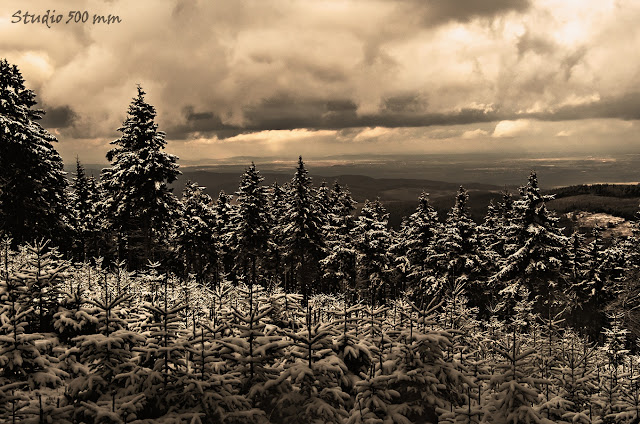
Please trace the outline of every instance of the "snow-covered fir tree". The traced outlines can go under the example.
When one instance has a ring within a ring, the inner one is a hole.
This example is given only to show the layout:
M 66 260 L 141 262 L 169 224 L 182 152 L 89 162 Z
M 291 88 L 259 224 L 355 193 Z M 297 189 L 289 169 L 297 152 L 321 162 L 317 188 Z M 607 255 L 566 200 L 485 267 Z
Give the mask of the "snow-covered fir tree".
M 100 219 L 98 207 L 100 203 L 100 193 L 95 177 L 87 175 L 84 167 L 80 162 L 79 158 L 76 158 L 76 169 L 71 186 L 72 192 L 69 196 L 69 200 L 72 214 L 72 218 L 71 222 L 75 240 L 74 247 L 74 256 L 76 260 L 83 261 L 87 259 L 91 256 L 97 255 L 99 251 L 100 233 Z
M 156 260 L 162 258 L 166 247 L 163 242 L 168 234 L 178 207 L 178 200 L 173 194 L 169 184 L 175 181 L 180 172 L 177 163 L 177 157 L 163 151 L 166 144 L 164 132 L 158 130 L 158 126 L 155 122 L 156 112 L 155 108 L 144 100 L 145 93 L 139 85 L 138 93 L 129 106 L 127 118 L 119 130 L 123 135 L 110 143 L 116 146 L 107 153 L 107 158 L 111 163 L 111 167 L 103 170 L 101 178 L 105 193 L 105 207 L 111 226 L 116 232 L 118 240 L 118 258 L 127 260 L 130 267 L 135 268 L 146 264 L 146 260 Z
M 356 259 L 358 273 L 357 280 L 357 290 L 360 297 L 372 306 L 384 303 L 392 291 L 391 282 L 391 256 L 389 251 L 392 241 L 388 226 L 388 213 L 377 198 L 375 201 L 366 201 L 358 218 L 354 232 L 356 236 L 355 245 L 357 254 Z
M 314 289 L 313 282 L 317 280 L 320 275 L 319 262 L 324 256 L 325 243 L 323 236 L 324 219 L 318 206 L 316 195 L 312 187 L 312 181 L 301 157 L 299 157 L 298 166 L 289 186 L 283 231 L 286 235 L 285 246 L 286 263 L 290 274 L 296 283 L 296 289 L 302 293 L 306 302 Z
M 138 363 L 132 381 L 137 383 L 140 392 L 145 394 L 143 414 L 148 417 L 157 418 L 174 412 L 179 409 L 185 395 L 182 389 L 186 373 L 186 350 L 183 344 L 183 335 L 184 331 L 179 314 L 187 305 L 170 300 L 169 279 L 165 274 L 162 284 L 162 293 L 156 302 L 148 302 L 143 305 L 146 317 L 142 325 L 144 343 L 135 348 L 139 353 L 137 359 Z
M 232 225 L 236 273 L 243 276 L 246 285 L 261 283 L 263 264 L 268 249 L 269 229 L 268 201 L 266 189 L 261 183 L 264 179 L 256 168 L 253 162 L 242 175 L 239 189 L 237 193 L 237 211 L 233 218 Z
M 67 262 L 59 258 L 59 254 L 56 248 L 51 248 L 48 241 L 26 245 L 25 254 L 25 262 L 14 275 L 25 283 L 27 290 L 27 305 L 33 311 L 28 315 L 31 332 L 49 332 L 53 329 L 52 324 L 53 315 L 57 312 L 59 300 L 59 293 L 64 271 L 68 266 Z
M 570 323 L 573 327 L 592 337 L 596 337 L 607 322 L 604 311 L 598 310 L 602 305 L 611 301 L 611 297 L 604 292 L 604 276 L 601 271 L 604 257 L 604 249 L 599 229 L 596 225 L 591 233 L 592 240 L 588 243 L 584 235 L 575 230 L 568 239 L 566 270 L 568 281 L 569 306 L 571 310 L 569 315 Z
M 400 260 L 396 260 L 397 266 L 401 266 L 404 277 L 401 283 L 401 290 L 408 289 L 416 293 L 423 293 L 429 290 L 435 283 L 435 276 L 433 272 L 435 255 L 436 242 L 440 235 L 441 229 L 436 210 L 430 205 L 428 193 L 423 192 L 419 197 L 417 210 L 403 222 L 400 235 Z
M 214 210 L 215 218 L 215 235 L 219 242 L 219 246 L 220 266 L 219 273 L 230 279 L 235 281 L 234 272 L 234 260 L 233 247 L 237 243 L 235 239 L 236 234 L 233 230 L 234 216 L 237 211 L 232 202 L 233 196 L 221 191 L 216 201 Z
M 270 232 L 268 240 L 268 259 L 265 265 L 265 271 L 267 275 L 268 287 L 273 288 L 279 286 L 284 286 L 284 243 L 285 237 L 282 224 L 284 220 L 286 204 L 286 192 L 276 181 L 271 187 L 269 195 L 269 230 Z
M 546 209 L 546 202 L 552 199 L 552 196 L 541 194 L 536 173 L 532 172 L 529 177 L 527 185 L 520 188 L 521 198 L 514 202 L 514 211 L 513 226 L 511 230 L 511 243 L 506 252 L 506 257 L 500 264 L 500 270 L 491 278 L 496 282 L 501 282 L 503 288 L 500 293 L 507 299 L 517 295 L 519 286 L 524 285 L 535 298 L 537 311 L 546 315 L 563 308 L 568 303 L 565 295 L 566 279 L 562 269 L 566 258 L 567 238 L 558 226 L 558 218 Z
M 33 108 L 37 104 L 36 94 L 25 86 L 23 77 L 17 66 L 9 63 L 5 58 L 0 63 L 0 230 L 12 237 L 14 247 L 21 243 L 32 242 L 37 238 L 45 237 L 54 239 L 57 245 L 62 244 L 64 234 L 68 229 L 68 217 L 66 209 L 65 189 L 67 185 L 62 159 L 52 144 L 58 140 L 38 123 L 45 111 Z
M 231 323 L 231 333 L 220 341 L 221 345 L 220 354 L 226 361 L 230 373 L 236 377 L 238 393 L 248 399 L 250 403 L 268 415 L 277 414 L 277 406 L 273 401 L 291 389 L 286 381 L 275 384 L 280 375 L 281 369 L 277 366 L 283 361 L 284 349 L 291 343 L 279 335 L 273 326 L 269 325 L 271 310 L 271 304 L 268 300 L 264 289 L 260 286 L 249 285 L 238 287 L 236 294 L 240 299 L 237 307 L 233 306 L 230 311 Z
M 503 256 L 504 250 L 504 240 L 501 236 L 501 219 L 499 206 L 496 206 L 492 198 L 487 207 L 487 212 L 482 223 L 477 228 L 477 233 L 483 253 L 487 261 L 488 273 L 492 273 L 496 271 L 495 266 Z
M 47 333 L 38 331 L 38 327 L 33 325 L 34 307 L 30 305 L 32 299 L 30 295 L 32 279 L 20 273 L 7 273 L 7 266 L 0 285 L 0 405 L 0 418 L 5 422 L 24 422 L 27 418 L 28 410 L 34 394 L 41 398 L 41 390 L 48 387 L 53 388 L 60 386 L 66 373 L 58 366 L 57 359 L 52 353 L 52 348 L 56 343 L 56 339 Z
M 286 331 L 287 336 L 293 341 L 292 347 L 289 351 L 290 359 L 285 365 L 282 373 L 272 384 L 277 385 L 290 380 L 293 389 L 283 394 L 277 399 L 277 406 L 282 418 L 302 422 L 316 423 L 327 422 L 340 422 L 348 416 L 345 405 L 350 399 L 348 394 L 343 391 L 340 383 L 347 370 L 345 364 L 338 355 L 332 350 L 334 330 L 330 323 L 319 323 L 314 325 L 312 321 L 312 311 L 308 303 L 304 326 L 298 331 Z
M 178 245 L 178 254 L 182 260 L 182 264 L 186 275 L 194 273 L 197 282 L 204 282 L 207 278 L 214 284 L 218 283 L 219 276 L 219 242 L 215 232 L 215 214 L 211 197 L 204 192 L 204 188 L 193 182 L 188 181 L 184 188 L 179 217 L 176 226 L 176 241 Z
M 448 215 L 444 226 L 442 235 L 436 243 L 437 254 L 434 258 L 438 274 L 435 287 L 426 287 L 432 291 L 442 289 L 446 292 L 450 292 L 460 284 L 464 285 L 475 305 L 486 304 L 487 294 L 488 289 L 481 279 L 486 263 L 477 233 L 476 225 L 471 218 L 468 208 L 468 192 L 461 186 L 457 192 L 455 204 Z
M 137 417 L 137 412 L 143 408 L 145 395 L 136 390 L 138 379 L 135 374 L 136 367 L 133 361 L 135 347 L 145 342 L 141 334 L 129 330 L 129 324 L 121 317 L 125 312 L 122 307 L 129 301 L 129 296 L 125 294 L 116 295 L 108 287 L 106 274 L 104 274 L 104 285 L 82 310 L 95 324 L 96 333 L 80 335 L 72 339 L 78 362 L 87 366 L 86 373 L 82 373 L 66 384 L 65 403 L 73 406 L 73 415 L 76 422 L 101 422 L 109 417 L 112 421 L 131 421 Z
M 354 230 L 356 226 L 356 220 L 353 214 L 356 203 L 352 198 L 348 188 L 342 186 L 336 181 L 331 191 L 329 204 L 331 208 L 328 213 L 328 220 L 325 227 L 327 255 L 321 262 L 325 287 L 329 291 L 335 293 L 343 293 L 346 302 L 347 298 L 352 299 L 355 291 L 357 271 L 356 264 L 356 252 L 354 242 Z

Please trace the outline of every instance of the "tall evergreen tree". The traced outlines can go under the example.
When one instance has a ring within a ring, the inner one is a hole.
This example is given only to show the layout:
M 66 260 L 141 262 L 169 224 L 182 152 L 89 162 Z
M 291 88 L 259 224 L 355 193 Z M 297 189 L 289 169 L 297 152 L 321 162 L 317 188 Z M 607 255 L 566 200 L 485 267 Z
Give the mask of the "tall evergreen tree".
M 0 63 L 0 229 L 12 237 L 14 246 L 26 242 L 33 242 L 35 238 L 45 237 L 55 239 L 58 244 L 66 228 L 65 217 L 65 190 L 67 183 L 63 169 L 63 161 L 53 146 L 57 139 L 37 122 L 44 115 L 44 111 L 32 108 L 37 104 L 35 93 L 25 87 L 23 78 L 17 67 L 2 59 Z
M 328 215 L 328 222 L 325 228 L 327 236 L 326 243 L 327 255 L 321 262 L 323 273 L 323 279 L 327 290 L 331 292 L 343 292 L 346 298 L 352 298 L 355 290 L 357 270 L 356 265 L 356 256 L 354 230 L 357 224 L 353 215 L 356 202 L 352 199 L 351 194 L 347 188 L 343 187 L 336 181 L 330 195 L 330 201 L 331 209 Z
M 362 298 L 370 301 L 372 309 L 375 304 L 383 303 L 391 291 L 390 283 L 391 259 L 389 252 L 391 244 L 391 239 L 388 227 L 388 214 L 378 199 L 373 202 L 367 200 L 361 211 L 355 231 L 357 237 L 355 244 L 357 252 L 358 289 Z
M 220 268 L 219 272 L 222 276 L 226 276 L 230 275 L 230 280 L 235 280 L 233 273 L 234 261 L 233 246 L 235 246 L 235 234 L 233 230 L 233 226 L 234 216 L 236 212 L 236 208 L 231 203 L 233 196 L 221 191 L 216 202 L 214 210 L 215 218 L 215 234 L 219 241 Z
M 607 324 L 606 317 L 603 312 L 604 306 L 600 301 L 604 299 L 602 291 L 603 285 L 600 270 L 601 262 L 604 256 L 598 228 L 594 228 L 592 234 L 593 240 L 588 244 L 584 235 L 575 230 L 569 238 L 567 248 L 567 261 L 565 265 L 568 284 L 567 291 L 569 297 L 570 314 L 569 321 L 573 327 L 592 337 L 598 335 L 601 329 Z
M 488 266 L 494 266 L 502 257 L 504 240 L 501 237 L 501 219 L 499 206 L 495 205 L 492 198 L 487 208 L 487 213 L 482 224 L 477 227 L 479 241 L 482 250 L 487 259 L 491 259 L 491 264 Z
M 558 218 L 546 209 L 546 202 L 554 197 L 540 193 L 536 172 L 531 172 L 527 185 L 520 188 L 521 198 L 514 203 L 513 243 L 507 249 L 507 257 L 501 264 L 501 269 L 494 275 L 494 279 L 502 281 L 505 287 L 502 293 L 508 297 L 515 295 L 518 291 L 519 286 L 523 285 L 535 296 L 537 312 L 546 317 L 565 304 L 564 294 L 565 276 L 562 272 L 566 254 L 567 237 L 563 235 L 558 225 Z
M 480 281 L 481 272 L 484 268 L 485 261 L 477 234 L 476 225 L 471 218 L 468 207 L 468 192 L 461 186 L 456 196 L 455 204 L 449 213 L 444 227 L 444 231 L 437 243 L 438 254 L 436 258 L 440 280 L 440 284 L 444 286 L 446 291 L 450 292 L 459 284 L 465 285 L 468 292 L 473 300 L 471 304 L 477 304 L 485 295 L 488 289 Z
M 270 232 L 268 244 L 268 260 L 266 265 L 266 269 L 268 276 L 268 287 L 281 286 L 284 282 L 284 266 L 283 255 L 285 235 L 283 232 L 282 223 L 284 219 L 286 204 L 286 191 L 276 182 L 272 185 L 269 197 L 269 230 Z
M 233 226 L 237 273 L 243 275 L 246 283 L 250 285 L 258 283 L 258 276 L 262 270 L 261 266 L 266 254 L 269 232 L 267 207 L 268 203 L 265 187 L 260 184 L 264 179 L 256 168 L 254 163 L 242 174 L 239 190 L 237 194 L 237 213 L 234 217 Z
M 319 262 L 323 256 L 325 245 L 323 237 L 323 218 L 317 204 L 316 196 L 312 188 L 312 181 L 301 157 L 299 157 L 297 170 L 290 184 L 285 224 L 283 230 L 287 236 L 285 242 L 289 269 L 295 277 L 297 284 L 303 295 L 306 303 L 311 293 L 312 282 L 319 277 Z
M 211 197 L 204 192 L 204 188 L 193 182 L 188 181 L 185 186 L 180 212 L 180 217 L 177 223 L 176 234 L 178 245 L 178 252 L 182 260 L 183 269 L 188 273 L 193 273 L 200 284 L 208 276 L 212 277 L 212 283 L 218 283 L 218 240 L 215 234 L 215 215 Z
M 158 130 L 158 126 L 155 122 L 156 112 L 155 108 L 144 100 L 145 91 L 138 85 L 138 94 L 129 107 L 127 119 L 118 131 L 122 132 L 122 137 L 111 142 L 115 147 L 106 154 L 112 166 L 103 170 L 102 179 L 106 192 L 105 207 L 113 227 L 118 233 L 120 259 L 128 259 L 130 267 L 135 268 L 145 264 L 147 260 L 159 259 L 161 242 L 165 240 L 179 203 L 167 184 L 174 182 L 179 174 L 176 156 L 162 152 L 166 144 L 164 132 Z
M 97 206 L 100 199 L 99 193 L 95 179 L 91 176 L 87 176 L 85 169 L 78 158 L 76 158 L 76 170 L 71 187 L 73 191 L 69 198 L 71 204 L 72 222 L 74 232 L 75 258 L 81 261 L 86 259 L 88 255 L 97 254 L 98 246 L 97 240 L 99 231 L 99 219 Z
M 432 283 L 433 275 L 431 271 L 434 265 L 433 261 L 435 253 L 436 242 L 440 234 L 441 228 L 436 211 L 429 203 L 428 193 L 423 192 L 418 199 L 418 206 L 416 210 L 404 223 L 402 230 L 401 236 L 403 254 L 406 259 L 406 265 L 408 269 L 405 271 L 410 288 L 414 291 L 421 292 L 430 288 Z

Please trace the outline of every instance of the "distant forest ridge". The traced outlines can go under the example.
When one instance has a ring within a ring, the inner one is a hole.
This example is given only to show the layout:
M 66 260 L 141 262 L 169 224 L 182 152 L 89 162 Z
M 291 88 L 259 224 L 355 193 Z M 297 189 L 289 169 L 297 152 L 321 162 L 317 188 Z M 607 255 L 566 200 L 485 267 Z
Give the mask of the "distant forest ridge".
M 399 228 L 403 217 L 410 215 L 415 209 L 421 191 L 429 192 L 433 207 L 437 210 L 441 221 L 445 218 L 448 210 L 453 206 L 455 193 L 461 184 L 470 192 L 469 204 L 471 216 L 478 223 L 483 221 L 487 206 L 492 199 L 496 203 L 500 198 L 500 193 L 506 189 L 517 195 L 517 187 L 509 187 L 480 183 L 462 183 L 413 178 L 377 178 L 361 175 L 352 175 L 348 174 L 335 176 L 315 175 L 311 166 L 311 176 L 315 185 L 325 181 L 329 184 L 337 181 L 341 184 L 348 186 L 355 200 L 361 205 L 367 199 L 373 200 L 379 197 L 389 211 L 389 224 L 394 228 Z M 630 220 L 634 219 L 640 203 L 640 185 L 636 183 L 603 183 L 574 185 L 543 190 L 547 194 L 554 194 L 555 200 L 548 202 L 548 208 L 561 214 L 577 211 L 597 213 L 605 213 Z M 217 196 L 221 190 L 232 195 L 237 189 L 241 173 L 237 172 L 220 172 L 205 170 L 193 170 L 182 168 L 183 173 L 172 186 L 178 195 L 188 180 L 194 181 L 206 187 L 205 192 L 212 196 Z M 294 171 L 292 167 L 291 173 L 281 172 L 260 172 L 268 186 L 274 182 L 283 183 L 289 180 Z M 87 174 L 98 176 L 103 166 L 97 165 L 87 165 Z M 68 176 L 72 176 L 73 171 L 69 169 Z
M 513 194 L 517 194 L 518 188 L 479 183 L 460 183 L 421 179 L 387 178 L 376 178 L 359 175 L 320 176 L 314 174 L 311 168 L 311 175 L 316 186 L 325 181 L 330 184 L 336 181 L 349 187 L 354 199 L 361 205 L 366 199 L 373 200 L 379 197 L 389 212 L 389 224 L 394 228 L 399 228 L 402 218 L 412 214 L 418 202 L 418 197 L 422 191 L 429 192 L 432 206 L 436 209 L 441 220 L 446 219 L 446 213 L 453 206 L 457 189 L 462 185 L 469 191 L 469 207 L 472 218 L 477 222 L 482 222 L 486 213 L 486 208 L 490 201 L 498 202 L 505 188 Z M 548 203 L 548 207 L 560 214 L 576 211 L 582 211 L 596 213 L 605 213 L 630 220 L 634 218 L 640 203 L 640 184 L 593 184 L 575 185 L 544 190 L 545 194 L 552 194 L 556 198 Z M 174 186 L 178 193 L 188 180 L 196 181 L 206 187 L 206 192 L 213 196 L 223 190 L 230 195 L 236 191 L 240 176 L 236 173 L 225 173 L 206 171 L 187 171 L 179 177 Z M 262 173 L 266 184 L 287 182 L 292 176 L 286 173 L 267 173 Z

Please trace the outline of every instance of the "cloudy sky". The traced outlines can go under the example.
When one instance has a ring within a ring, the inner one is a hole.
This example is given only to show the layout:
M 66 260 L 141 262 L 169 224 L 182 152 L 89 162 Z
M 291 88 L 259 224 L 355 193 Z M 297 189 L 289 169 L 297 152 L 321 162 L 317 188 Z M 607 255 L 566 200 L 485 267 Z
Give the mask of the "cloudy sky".
M 79 155 L 84 163 L 102 163 L 110 141 L 114 140 L 139 83 L 147 93 L 147 100 L 157 108 L 159 128 L 167 133 L 168 150 L 179 155 L 182 163 L 239 156 L 296 158 L 299 153 L 308 158 L 369 153 L 394 154 L 481 152 L 577 153 L 586 155 L 640 151 L 640 2 L 635 0 L 325 0 L 250 0 L 77 1 L 55 2 L 55 14 L 64 14 L 62 22 L 47 27 L 41 23 L 13 23 L 16 12 L 44 15 L 54 1 L 4 1 L 0 5 L 0 56 L 18 65 L 48 115 L 42 124 L 59 137 L 58 149 L 67 162 Z M 91 23 L 94 15 L 118 15 L 123 22 L 109 25 Z M 65 24 L 69 11 L 88 11 L 88 22 Z

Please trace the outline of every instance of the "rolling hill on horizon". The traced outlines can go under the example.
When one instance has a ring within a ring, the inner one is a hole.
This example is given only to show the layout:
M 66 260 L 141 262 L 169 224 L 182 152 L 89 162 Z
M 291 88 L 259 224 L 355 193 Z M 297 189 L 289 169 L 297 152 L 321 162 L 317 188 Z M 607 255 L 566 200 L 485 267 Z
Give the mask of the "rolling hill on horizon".
M 505 186 L 480 182 L 474 183 L 457 182 L 418 178 L 400 178 L 376 177 L 351 173 L 336 175 L 316 172 L 310 167 L 313 181 L 316 187 L 325 182 L 330 186 L 336 181 L 347 186 L 360 207 L 365 201 L 380 198 L 390 214 L 389 222 L 392 227 L 399 228 L 402 218 L 411 214 L 415 209 L 419 195 L 424 191 L 430 194 L 430 200 L 441 220 L 446 219 L 446 214 L 453 205 L 455 193 L 461 184 L 470 192 L 469 205 L 472 217 L 477 222 L 481 222 L 485 216 L 487 206 L 492 199 L 495 203 L 500 200 L 502 191 L 507 189 L 516 197 L 518 193 L 518 185 Z M 597 213 L 604 213 L 630 220 L 634 218 L 640 202 L 640 185 L 631 183 L 609 184 L 593 184 L 585 183 L 545 189 L 546 194 L 554 194 L 557 198 L 548 203 L 548 207 L 560 214 L 578 211 Z M 238 189 L 242 168 L 238 166 L 222 167 L 224 171 L 186 167 L 181 168 L 182 174 L 172 186 L 176 195 L 180 196 L 186 181 L 191 180 L 206 188 L 206 192 L 215 200 L 221 190 L 231 195 Z M 282 168 L 275 170 L 268 168 L 260 174 L 265 178 L 264 185 L 270 185 L 276 182 L 283 184 L 289 181 L 294 173 L 294 169 Z M 89 175 L 98 176 L 105 165 L 88 164 L 86 168 Z M 74 168 L 67 166 L 67 172 L 71 179 Z M 547 179 L 544 170 L 537 174 L 543 180 Z M 462 172 L 461 179 L 466 176 Z

